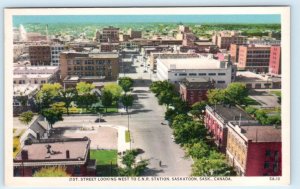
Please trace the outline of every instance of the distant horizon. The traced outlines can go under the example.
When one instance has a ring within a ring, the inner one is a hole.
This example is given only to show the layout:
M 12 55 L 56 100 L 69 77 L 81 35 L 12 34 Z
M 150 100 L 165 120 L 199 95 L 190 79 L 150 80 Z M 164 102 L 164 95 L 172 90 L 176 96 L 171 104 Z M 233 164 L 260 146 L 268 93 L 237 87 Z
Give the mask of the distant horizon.
M 43 15 L 33 16 L 23 15 L 13 16 L 13 26 L 18 26 L 21 24 L 67 24 L 65 23 L 74 24 L 127 24 L 150 23 L 170 23 L 174 24 L 178 23 L 189 24 L 281 24 L 281 19 L 279 14 L 268 14 L 266 15 L 258 14 L 253 15 L 245 14 L 242 15 L 50 15 Z

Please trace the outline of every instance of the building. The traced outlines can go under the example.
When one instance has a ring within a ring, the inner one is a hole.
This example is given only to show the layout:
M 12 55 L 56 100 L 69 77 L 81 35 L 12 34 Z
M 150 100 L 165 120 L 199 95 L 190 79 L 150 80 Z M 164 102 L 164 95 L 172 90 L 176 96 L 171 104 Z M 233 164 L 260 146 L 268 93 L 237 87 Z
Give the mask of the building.
M 234 106 L 228 106 L 216 104 L 215 106 L 206 106 L 205 115 L 205 126 L 211 134 L 211 137 L 212 135 L 214 141 L 220 150 L 220 151 L 225 153 L 227 144 L 227 136 L 228 132 L 227 123 L 230 121 L 237 121 L 244 122 L 250 125 L 253 124 L 257 124 L 259 123 L 255 120 L 243 110 L 241 108 Z
M 264 37 L 256 37 L 248 38 L 247 44 L 248 42 L 248 44 L 261 45 L 279 45 L 281 44 L 281 40 L 280 40 L 266 36 L 262 36 Z
M 243 45 L 247 45 L 245 44 L 231 44 L 230 47 L 230 52 L 231 60 L 233 63 L 237 63 L 239 58 L 239 47 Z
M 130 29 L 129 32 L 130 37 L 131 39 L 138 38 L 142 38 L 142 31 L 139 31 Z
M 59 66 L 59 62 L 60 52 L 62 52 L 64 49 L 64 45 L 60 44 L 52 44 L 51 46 L 50 44 L 51 52 L 51 66 Z
M 184 79 L 184 80 L 180 82 L 179 92 L 181 97 L 183 101 L 186 101 L 189 105 L 193 105 L 195 103 L 200 101 L 207 100 L 207 91 L 214 88 L 214 84 L 213 82 L 203 78 L 199 77 L 195 78 L 191 77 L 188 77 Z
M 215 33 L 212 37 L 212 42 L 217 45 L 220 49 L 225 49 L 229 50 L 231 44 L 245 44 L 247 41 L 247 37 L 240 34 L 240 32 L 234 31 L 222 31 Z
M 174 58 L 186 58 L 199 57 L 199 54 L 191 53 L 176 53 L 169 51 L 167 52 L 151 52 L 149 57 L 148 60 L 149 65 L 150 63 L 150 68 L 152 71 L 156 71 L 157 69 L 157 58 L 163 59 Z
M 14 66 L 13 71 L 13 79 L 14 85 L 34 84 L 54 83 L 58 81 L 59 79 L 59 70 L 58 66 L 30 66 L 24 65 L 26 66 Z
M 126 34 L 119 34 L 119 41 L 121 42 L 125 42 L 129 41 L 130 37 L 130 35 Z
M 41 45 L 29 45 L 29 56 L 31 64 L 31 65 L 36 66 L 44 66 L 51 65 L 51 54 L 50 45 L 45 45 L 39 44 Z
M 119 43 L 101 43 L 100 46 L 100 51 L 103 52 L 108 52 L 119 51 Z
M 226 62 L 222 62 L 214 59 L 211 57 L 207 57 L 201 56 L 197 58 L 179 58 L 157 59 L 157 76 L 160 81 L 167 80 L 173 83 L 177 83 L 181 81 L 187 77 L 201 77 L 215 82 L 215 88 L 225 88 L 234 78 L 235 73 L 233 67 L 230 63 Z
M 269 69 L 269 73 L 272 75 L 281 75 L 281 47 L 279 46 L 271 46 L 270 50 L 270 54 Z
M 238 69 L 244 70 L 248 70 L 254 72 L 264 73 L 268 73 L 269 68 L 270 56 L 270 46 L 254 45 L 244 45 L 239 47 L 239 52 L 238 65 Z
M 72 176 L 95 176 L 96 170 L 96 160 L 90 159 L 90 139 L 86 137 L 82 138 L 75 138 L 53 139 L 41 139 L 39 140 L 29 139 L 25 141 L 25 144 L 20 151 L 13 160 L 14 176 L 19 177 L 30 177 L 34 175 L 34 173 L 45 167 L 61 166 L 66 167 L 66 172 Z
M 13 47 L 13 61 L 16 62 L 20 60 L 21 59 L 21 55 L 26 54 L 24 53 L 28 53 L 28 47 L 25 46 L 27 45 L 20 43 L 22 44 L 14 44 Z
M 183 34 L 183 38 L 182 45 L 185 46 L 194 46 L 194 42 L 196 41 L 196 37 L 193 33 L 189 32 L 190 33 L 185 33 Z
M 22 112 L 29 111 L 34 111 L 36 110 L 34 98 L 40 88 L 40 85 L 38 84 L 21 84 L 15 85 L 14 83 L 13 88 L 13 115 L 15 116 L 21 114 Z
M 105 43 L 109 42 L 114 43 L 118 43 L 119 41 L 119 28 L 116 28 L 112 26 L 110 26 L 106 28 L 103 28 L 101 32 L 97 31 L 96 33 L 95 40 L 102 43 L 103 42 Z
M 119 53 L 95 53 L 81 52 L 69 51 L 65 51 L 60 54 L 60 58 L 61 78 L 62 80 L 67 79 L 71 76 L 83 77 L 87 79 L 96 80 L 98 81 L 103 80 L 115 80 L 118 78 L 119 70 Z
M 236 80 L 234 81 L 245 83 L 246 87 L 249 89 L 280 89 L 281 87 L 281 77 L 275 76 L 271 77 L 267 75 L 258 74 L 248 71 L 238 71 L 237 73 Z
M 270 126 L 256 126 L 244 124 L 240 125 L 236 122 L 229 122 L 228 125 L 228 134 L 227 143 L 226 156 L 229 162 L 235 169 L 238 175 L 243 176 L 282 176 L 282 154 L 281 147 L 282 149 L 281 138 L 281 129 Z

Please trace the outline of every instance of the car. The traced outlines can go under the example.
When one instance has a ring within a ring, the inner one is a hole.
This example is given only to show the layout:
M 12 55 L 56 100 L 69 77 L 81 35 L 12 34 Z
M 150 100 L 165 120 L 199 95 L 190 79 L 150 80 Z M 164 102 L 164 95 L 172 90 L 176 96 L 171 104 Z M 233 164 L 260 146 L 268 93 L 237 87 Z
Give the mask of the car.
M 144 70 L 144 73 L 147 73 L 147 70 Z
M 142 64 L 139 66 L 143 67 L 145 65 Z

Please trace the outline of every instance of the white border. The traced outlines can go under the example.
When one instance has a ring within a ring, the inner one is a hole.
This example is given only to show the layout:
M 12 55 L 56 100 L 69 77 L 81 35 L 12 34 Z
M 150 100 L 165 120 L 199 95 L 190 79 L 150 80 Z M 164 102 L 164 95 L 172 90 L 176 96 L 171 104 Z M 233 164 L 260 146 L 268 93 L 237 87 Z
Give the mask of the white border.
M 221 186 L 231 186 L 235 185 L 242 186 L 257 186 L 286 185 L 290 183 L 290 8 L 288 7 L 183 7 L 179 8 L 46 8 L 24 9 L 4 9 L 5 23 L 5 45 L 4 49 L 5 53 L 4 70 L 5 81 L 4 85 L 5 93 L 4 109 L 5 127 L 5 184 L 9 186 L 51 186 L 55 187 L 62 186 L 148 186 Z M 154 14 L 167 15 L 175 15 L 196 14 L 200 15 L 211 14 L 217 15 L 220 14 L 281 14 L 282 46 L 282 175 L 279 180 L 273 181 L 268 177 L 231 177 L 231 181 L 198 181 L 196 182 L 182 181 L 167 182 L 163 181 L 122 181 L 118 182 L 112 181 L 75 181 L 71 182 L 68 178 L 25 178 L 13 177 L 12 150 L 12 129 L 13 121 L 12 117 L 13 113 L 12 102 L 13 91 L 12 66 L 13 59 L 12 36 L 12 17 L 15 15 L 156 15 Z

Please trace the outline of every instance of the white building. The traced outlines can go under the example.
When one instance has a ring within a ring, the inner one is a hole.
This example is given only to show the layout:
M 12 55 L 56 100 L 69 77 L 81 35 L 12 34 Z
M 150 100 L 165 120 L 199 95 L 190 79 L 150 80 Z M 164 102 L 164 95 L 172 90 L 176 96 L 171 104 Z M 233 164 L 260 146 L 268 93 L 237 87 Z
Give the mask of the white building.
M 64 45 L 60 44 L 54 44 L 50 46 L 51 50 L 51 65 L 54 66 L 59 66 L 59 62 L 60 52 L 62 52 L 64 49 Z
M 59 71 L 58 66 L 14 66 L 13 75 L 14 85 L 21 84 L 38 84 L 51 83 L 55 82 L 59 78 L 58 71 Z
M 219 88 L 223 88 L 227 86 L 235 77 L 235 70 L 232 65 L 227 63 L 223 61 L 219 61 L 209 57 L 200 56 L 200 58 L 183 58 L 157 59 L 157 76 L 159 80 L 167 80 L 173 83 L 177 83 L 181 81 L 187 77 L 202 77 L 206 79 L 215 81 L 215 87 Z

